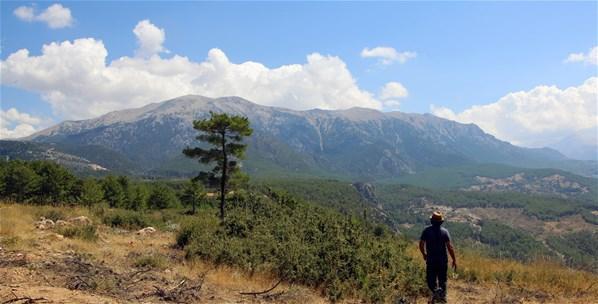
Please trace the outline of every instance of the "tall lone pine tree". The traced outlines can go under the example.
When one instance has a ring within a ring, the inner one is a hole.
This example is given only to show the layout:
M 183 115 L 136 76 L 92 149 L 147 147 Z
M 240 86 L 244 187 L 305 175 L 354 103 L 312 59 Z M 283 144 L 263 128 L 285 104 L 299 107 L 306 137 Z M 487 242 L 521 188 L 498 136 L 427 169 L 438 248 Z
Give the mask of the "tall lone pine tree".
M 219 185 L 220 191 L 220 218 L 224 221 L 224 208 L 226 191 L 228 186 L 231 175 L 238 171 L 238 160 L 243 158 L 247 145 L 241 143 L 243 138 L 251 135 L 253 131 L 250 127 L 249 121 L 247 117 L 210 112 L 210 119 L 197 120 L 193 122 L 193 127 L 201 133 L 195 139 L 209 144 L 212 148 L 204 149 L 199 147 L 191 148 L 187 147 L 182 151 L 186 156 L 192 158 L 197 158 L 200 163 L 205 164 L 216 163 L 211 171 L 202 171 L 193 180 L 200 180 L 211 186 Z

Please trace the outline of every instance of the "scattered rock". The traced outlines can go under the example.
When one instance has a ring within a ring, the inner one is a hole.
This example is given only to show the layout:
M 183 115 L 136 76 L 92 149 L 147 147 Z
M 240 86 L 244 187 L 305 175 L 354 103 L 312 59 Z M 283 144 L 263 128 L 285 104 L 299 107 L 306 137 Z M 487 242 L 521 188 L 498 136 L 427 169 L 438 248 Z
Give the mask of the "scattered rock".
M 70 223 L 76 225 L 82 225 L 80 226 L 87 225 L 91 225 L 92 223 L 92 222 L 88 217 L 84 216 L 79 216 L 77 217 L 71 218 L 67 221 Z
M 48 238 L 54 240 L 64 240 L 64 236 L 60 234 L 54 233 L 52 233 L 48 235 Z
M 177 223 L 169 223 L 166 227 L 167 231 L 177 231 L 180 227 L 181 226 Z
M 151 227 L 146 227 L 136 232 L 137 235 L 139 235 L 143 236 L 152 234 L 156 232 L 157 230 L 155 228 Z
M 35 228 L 41 230 L 51 229 L 54 228 L 55 224 L 54 221 L 44 218 L 46 217 L 41 217 L 40 220 L 34 223 Z
M 56 226 L 59 227 L 63 227 L 71 225 L 72 224 L 68 222 L 63 220 L 57 220 L 55 223 Z

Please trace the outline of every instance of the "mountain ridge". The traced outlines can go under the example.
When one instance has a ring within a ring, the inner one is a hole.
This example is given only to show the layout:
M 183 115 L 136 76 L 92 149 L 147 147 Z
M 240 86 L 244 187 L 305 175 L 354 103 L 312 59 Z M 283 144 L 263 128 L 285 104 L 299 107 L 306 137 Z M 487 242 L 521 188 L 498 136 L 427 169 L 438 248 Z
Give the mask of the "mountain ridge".
M 186 95 L 158 103 L 154 103 L 138 108 L 111 112 L 93 119 L 64 122 L 23 139 L 36 142 L 67 143 L 73 145 L 100 145 L 124 155 L 146 171 L 151 171 L 170 162 L 182 162 L 191 165 L 191 160 L 184 160 L 180 152 L 185 147 L 195 144 L 196 131 L 192 129 L 192 120 L 208 117 L 210 111 L 248 116 L 255 131 L 253 137 L 249 139 L 248 160 L 244 163 L 249 172 L 258 175 L 272 170 L 268 174 L 303 172 L 318 172 L 332 176 L 349 176 L 362 179 L 377 179 L 416 173 L 426 168 L 475 163 L 498 163 L 528 167 L 548 167 L 546 163 L 555 163 L 566 160 L 565 156 L 552 149 L 531 149 L 518 147 L 485 133 L 475 124 L 463 124 L 431 115 L 396 112 L 381 112 L 376 110 L 357 107 L 339 110 L 314 109 L 301 111 L 260 105 L 239 97 L 210 98 L 197 95 Z

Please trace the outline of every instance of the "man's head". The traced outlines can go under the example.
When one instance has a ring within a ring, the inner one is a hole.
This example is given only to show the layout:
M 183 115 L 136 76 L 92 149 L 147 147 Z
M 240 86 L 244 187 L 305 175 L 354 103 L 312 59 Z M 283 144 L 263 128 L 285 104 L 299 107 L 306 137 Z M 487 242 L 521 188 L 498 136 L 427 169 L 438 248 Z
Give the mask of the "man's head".
M 442 213 L 439 211 L 435 211 L 430 217 L 430 221 L 432 225 L 436 226 L 440 226 L 444 221 L 444 217 Z

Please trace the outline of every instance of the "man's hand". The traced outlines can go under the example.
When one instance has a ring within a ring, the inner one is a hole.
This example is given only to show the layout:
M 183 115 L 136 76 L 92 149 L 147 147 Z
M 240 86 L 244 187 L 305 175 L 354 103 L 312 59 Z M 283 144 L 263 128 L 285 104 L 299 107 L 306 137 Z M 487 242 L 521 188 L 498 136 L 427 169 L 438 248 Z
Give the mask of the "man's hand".
M 421 240 L 420 240 L 419 244 L 419 248 L 425 262 L 426 260 L 427 262 L 427 253 L 425 249 L 425 241 Z
M 452 260 L 452 264 L 451 265 L 454 271 L 457 271 L 457 264 L 456 260 Z

